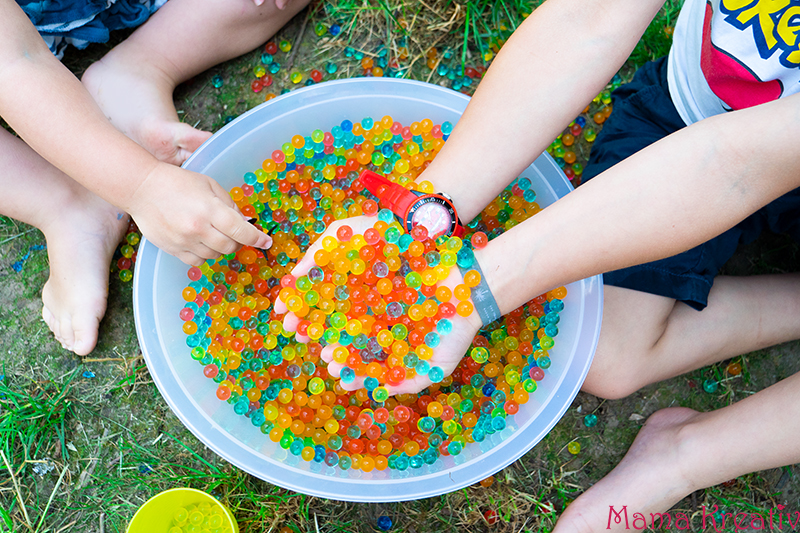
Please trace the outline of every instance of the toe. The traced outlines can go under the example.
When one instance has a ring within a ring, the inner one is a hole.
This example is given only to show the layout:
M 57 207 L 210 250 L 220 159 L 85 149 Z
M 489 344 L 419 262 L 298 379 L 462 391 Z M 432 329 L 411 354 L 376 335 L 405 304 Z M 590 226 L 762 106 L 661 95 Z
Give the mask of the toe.
M 185 123 L 181 123 L 175 126 L 176 132 L 176 142 L 178 149 L 177 157 L 179 161 L 181 165 L 190 155 L 212 135 L 210 132 L 199 130 Z
M 73 325 L 74 340 L 72 346 L 72 351 L 81 356 L 89 354 L 94 348 L 96 344 L 98 336 L 99 320 L 98 318 L 87 317 L 79 321 L 77 319 Z

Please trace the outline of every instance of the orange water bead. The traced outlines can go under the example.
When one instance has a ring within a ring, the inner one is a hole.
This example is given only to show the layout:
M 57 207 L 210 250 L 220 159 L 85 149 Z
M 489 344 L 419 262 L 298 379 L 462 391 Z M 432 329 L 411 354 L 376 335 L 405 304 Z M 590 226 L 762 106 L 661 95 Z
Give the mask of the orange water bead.
M 456 307 L 456 311 L 459 316 L 466 317 L 472 314 L 474 310 L 474 306 L 471 302 L 467 301 L 460 301 Z

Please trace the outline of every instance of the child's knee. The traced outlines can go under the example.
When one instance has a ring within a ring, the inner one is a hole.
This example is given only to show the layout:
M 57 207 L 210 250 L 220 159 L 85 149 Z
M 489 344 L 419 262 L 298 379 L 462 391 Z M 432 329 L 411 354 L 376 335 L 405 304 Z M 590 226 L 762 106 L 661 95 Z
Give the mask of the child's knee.
M 582 386 L 582 391 L 589 393 L 600 398 L 611 400 L 622 399 L 636 392 L 642 385 L 636 376 L 632 375 L 624 370 L 617 368 L 610 369 L 601 364 L 593 364 L 589 371 L 585 380 Z

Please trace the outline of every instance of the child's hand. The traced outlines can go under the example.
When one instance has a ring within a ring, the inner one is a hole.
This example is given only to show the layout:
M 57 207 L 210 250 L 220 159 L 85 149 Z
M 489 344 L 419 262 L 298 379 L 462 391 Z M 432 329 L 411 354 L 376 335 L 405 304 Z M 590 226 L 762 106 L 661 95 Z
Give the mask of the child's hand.
M 205 260 L 236 251 L 242 244 L 263 248 L 271 247 L 272 241 L 270 237 L 247 222 L 227 192 L 215 181 L 209 177 L 164 163 L 160 163 L 136 190 L 127 209 L 145 236 L 160 248 L 188 264 L 199 265 Z
M 446 377 L 452 373 L 469 348 L 471 343 L 481 326 L 481 321 L 476 312 L 467 317 L 456 315 L 449 319 L 454 327 L 449 334 L 442 336 L 440 345 L 435 348 L 433 357 L 428 361 L 430 365 L 440 367 Z M 306 274 L 315 264 L 313 259 L 315 252 L 321 248 L 322 237 L 335 236 L 339 227 L 346 224 L 352 228 L 354 234 L 363 232 L 372 227 L 375 222 L 375 217 L 360 216 L 332 223 L 323 235 L 319 237 L 292 271 L 292 275 L 298 278 Z M 405 393 L 416 393 L 433 384 L 427 377 L 418 375 L 396 387 L 385 385 L 390 395 Z M 275 303 L 275 313 L 285 314 L 283 325 L 287 331 L 296 331 L 300 319 L 286 308 L 285 303 L 278 298 Z M 324 347 L 320 356 L 328 363 L 328 371 L 332 377 L 338 378 L 343 365 L 332 361 L 332 354 L 338 343 Z M 463 282 L 463 278 L 457 268 L 453 268 L 449 277 L 440 283 L 452 289 Z M 356 390 L 363 387 L 363 377 L 357 377 L 352 383 L 339 383 L 346 390 Z M 300 342 L 308 342 L 310 338 L 296 334 L 296 339 Z

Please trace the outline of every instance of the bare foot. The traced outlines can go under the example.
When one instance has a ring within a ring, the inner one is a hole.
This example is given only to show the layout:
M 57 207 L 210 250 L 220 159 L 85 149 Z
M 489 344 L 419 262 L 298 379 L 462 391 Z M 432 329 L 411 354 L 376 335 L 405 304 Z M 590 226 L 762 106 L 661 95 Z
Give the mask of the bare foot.
M 626 531 L 625 514 L 621 509 L 627 505 L 628 529 L 641 525 L 641 521 L 634 525 L 634 513 L 641 513 L 649 527 L 651 523 L 650 513 L 664 513 L 676 503 L 696 489 L 681 467 L 685 451 L 682 446 L 681 429 L 701 414 L 693 410 L 685 408 L 666 408 L 652 414 L 639 433 L 625 456 L 616 468 L 568 506 L 557 523 L 553 533 L 612 531 Z M 618 512 L 620 517 L 619 524 L 615 516 Z
M 99 324 L 106 310 L 108 291 L 109 265 L 114 252 L 126 231 L 129 218 L 115 207 L 87 191 L 83 190 L 71 196 L 52 220 L 41 228 L 47 240 L 50 265 L 50 276 L 42 291 L 43 307 L 42 315 L 45 321 L 63 347 L 80 355 L 86 355 L 94 349 L 97 341 Z
M 126 60 L 113 50 L 103 58 L 89 67 L 82 78 L 83 84 L 115 127 L 143 147 L 160 160 L 171 164 L 180 165 L 206 140 L 211 136 L 211 132 L 201 131 L 179 121 L 173 102 L 174 83 L 163 73 L 145 61 Z

